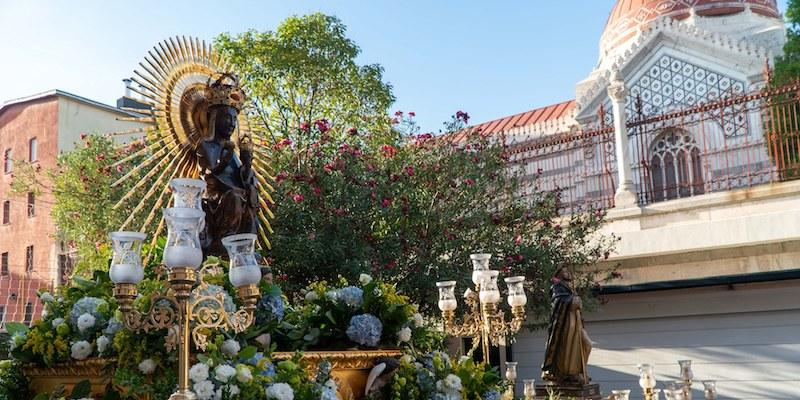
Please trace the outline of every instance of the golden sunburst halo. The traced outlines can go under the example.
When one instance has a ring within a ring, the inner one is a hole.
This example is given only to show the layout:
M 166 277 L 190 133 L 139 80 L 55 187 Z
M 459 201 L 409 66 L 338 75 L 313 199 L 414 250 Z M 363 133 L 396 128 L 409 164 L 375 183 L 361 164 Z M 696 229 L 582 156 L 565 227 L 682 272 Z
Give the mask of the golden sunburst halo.
M 129 190 L 115 203 L 114 209 L 131 210 L 120 229 L 137 229 L 142 232 L 153 232 L 152 246 L 163 232 L 165 225 L 160 211 L 170 200 L 169 181 L 174 178 L 198 178 L 200 173 L 195 146 L 203 140 L 207 125 L 207 100 L 203 92 L 208 82 L 224 73 L 237 73 L 212 46 L 196 38 L 174 37 L 157 44 L 139 65 L 142 69 L 134 71 L 135 76 L 131 78 L 138 86 L 129 88 L 142 97 L 136 100 L 150 109 L 124 109 L 142 116 L 119 119 L 143 124 L 141 128 L 110 134 L 128 136 L 134 134 L 143 134 L 144 146 L 114 163 L 115 167 L 135 160 L 139 162 L 111 185 L 114 186 L 131 185 Z M 253 168 L 259 187 L 259 245 L 266 250 L 271 247 L 268 235 L 273 233 L 270 221 L 273 217 L 270 206 L 274 204 L 271 194 L 274 190 L 270 183 L 273 179 L 269 165 L 270 140 L 262 124 L 252 117 L 250 106 L 246 105 L 239 115 L 239 126 L 235 143 L 247 137 L 252 142 Z

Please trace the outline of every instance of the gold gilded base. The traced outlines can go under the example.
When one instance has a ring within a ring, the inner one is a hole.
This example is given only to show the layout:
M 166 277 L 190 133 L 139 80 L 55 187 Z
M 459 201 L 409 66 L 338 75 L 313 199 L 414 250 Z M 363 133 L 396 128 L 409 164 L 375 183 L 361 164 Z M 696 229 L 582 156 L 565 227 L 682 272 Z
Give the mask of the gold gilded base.
M 22 367 L 23 372 L 29 381 L 29 387 L 33 393 L 37 393 L 53 392 L 58 386 L 63 386 L 68 393 L 72 391 L 73 387 L 81 381 L 88 380 L 91 385 L 91 395 L 100 397 L 104 394 L 113 372 L 109 373 L 105 367 L 114 360 L 98 359 L 89 359 L 81 361 L 76 361 L 68 363 L 55 365 L 51 367 L 42 367 L 27 365 Z
M 192 392 L 187 390 L 188 391 L 180 391 L 172 394 L 169 398 L 169 400 L 195 400 L 197 399 L 196 395 Z
M 169 270 L 168 278 L 170 285 L 174 292 L 177 298 L 189 298 L 192 289 L 195 285 L 197 281 L 197 272 L 195 269 L 188 267 L 176 267 Z

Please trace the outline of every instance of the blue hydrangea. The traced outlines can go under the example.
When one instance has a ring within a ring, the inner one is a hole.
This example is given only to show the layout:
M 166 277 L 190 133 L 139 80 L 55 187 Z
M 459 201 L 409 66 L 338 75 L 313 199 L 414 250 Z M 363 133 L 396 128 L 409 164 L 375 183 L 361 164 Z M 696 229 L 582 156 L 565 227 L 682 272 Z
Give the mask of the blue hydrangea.
M 336 400 L 338 399 L 336 391 L 329 387 L 325 386 L 322 391 L 321 395 L 320 400 Z
M 489 390 L 484 393 L 482 397 L 482 400 L 500 400 L 502 396 L 501 395 L 498 391 L 494 390 Z
M 111 317 L 108 322 L 107 328 L 103 332 L 108 336 L 112 337 L 123 328 L 123 323 L 115 317 Z
M 362 314 L 351 317 L 349 326 L 346 331 L 348 338 L 354 342 L 364 346 L 375 347 L 380 343 L 383 328 L 380 320 L 376 317 L 370 314 Z
M 229 313 L 235 312 L 236 308 L 233 300 L 229 294 L 224 289 L 224 288 L 218 285 L 208 285 L 208 288 L 198 288 L 199 296 L 214 296 L 219 293 L 223 293 L 223 306 L 225 311 Z M 206 300 L 199 303 L 197 307 L 203 307 L 218 308 L 217 301 Z M 193 291 L 191 298 L 193 302 L 197 293 Z
M 92 315 L 95 319 L 95 326 L 103 326 L 106 322 L 106 317 L 102 314 L 109 311 L 109 305 L 105 300 L 94 297 L 83 297 L 74 304 L 70 313 L 70 323 L 73 328 L 77 329 L 78 318 L 82 315 L 87 313 Z
M 260 298 L 257 304 L 256 315 L 256 322 L 258 325 L 262 325 L 273 320 L 282 321 L 285 314 L 285 306 L 282 297 L 278 294 L 266 294 Z
M 438 357 L 442 360 L 443 364 L 448 365 L 450 361 L 448 354 L 440 351 L 434 351 L 424 355 L 421 360 L 425 368 L 433 372 L 434 369 L 433 358 Z
M 260 374 L 262 376 L 270 378 L 275 378 L 276 376 L 276 372 L 275 367 L 273 363 L 269 361 L 266 361 L 263 365 Z
M 246 364 L 253 366 L 257 366 L 260 360 L 261 360 L 265 357 L 264 356 L 262 352 L 256 352 L 254 356 L 245 361 Z
M 332 370 L 332 365 L 329 360 L 325 359 L 318 364 L 317 376 L 316 378 L 318 383 L 326 383 L 330 378 L 330 374 Z
M 336 302 L 343 303 L 352 309 L 356 309 L 360 307 L 363 303 L 363 290 L 360 288 L 352 286 L 348 286 L 337 290 L 336 293 Z

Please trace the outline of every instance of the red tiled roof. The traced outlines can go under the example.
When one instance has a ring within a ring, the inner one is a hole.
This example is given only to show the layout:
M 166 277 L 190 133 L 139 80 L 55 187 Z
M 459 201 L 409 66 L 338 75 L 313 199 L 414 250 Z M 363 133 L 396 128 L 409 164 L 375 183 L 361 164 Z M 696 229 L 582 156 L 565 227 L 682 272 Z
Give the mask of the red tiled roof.
M 471 127 L 470 132 L 479 132 L 485 135 L 493 135 L 510 129 L 532 125 L 564 117 L 570 115 L 575 108 L 575 99 L 564 102 L 544 107 L 486 122 Z

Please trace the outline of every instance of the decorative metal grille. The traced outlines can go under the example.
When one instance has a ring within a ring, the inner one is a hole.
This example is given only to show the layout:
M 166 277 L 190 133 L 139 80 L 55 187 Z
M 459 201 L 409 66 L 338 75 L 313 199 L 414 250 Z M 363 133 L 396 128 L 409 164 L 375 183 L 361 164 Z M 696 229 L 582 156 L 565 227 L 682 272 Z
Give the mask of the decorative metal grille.
M 626 101 L 626 111 L 629 119 L 644 118 L 714 102 L 722 99 L 744 94 L 746 86 L 744 81 L 738 80 L 717 72 L 669 55 L 663 55 L 646 69 L 646 73 L 633 84 L 628 84 L 629 94 Z M 735 110 L 716 109 L 709 111 L 707 116 L 717 121 L 723 128 L 726 136 L 730 137 L 748 134 L 748 126 L 746 113 L 742 112 L 746 107 L 742 104 L 737 104 Z M 607 101 L 604 122 L 608 125 L 613 124 L 610 101 Z

